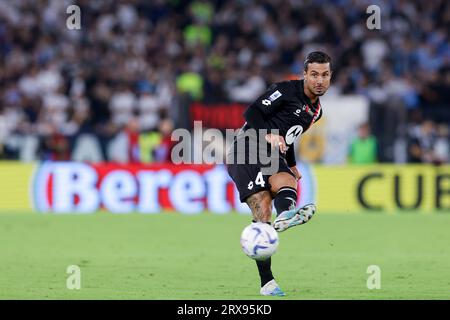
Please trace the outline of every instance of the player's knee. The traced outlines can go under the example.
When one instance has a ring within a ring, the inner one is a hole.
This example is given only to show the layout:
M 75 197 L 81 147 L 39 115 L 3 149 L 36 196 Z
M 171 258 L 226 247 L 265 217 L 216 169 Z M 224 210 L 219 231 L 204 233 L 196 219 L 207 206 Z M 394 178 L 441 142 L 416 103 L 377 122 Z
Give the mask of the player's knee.
M 279 190 L 285 187 L 288 187 L 297 190 L 297 180 L 291 175 L 287 173 L 279 173 L 278 175 L 272 176 L 269 180 L 269 182 L 271 186 L 271 193 L 274 194 L 278 193 Z M 273 179 L 271 180 L 270 180 L 272 177 Z

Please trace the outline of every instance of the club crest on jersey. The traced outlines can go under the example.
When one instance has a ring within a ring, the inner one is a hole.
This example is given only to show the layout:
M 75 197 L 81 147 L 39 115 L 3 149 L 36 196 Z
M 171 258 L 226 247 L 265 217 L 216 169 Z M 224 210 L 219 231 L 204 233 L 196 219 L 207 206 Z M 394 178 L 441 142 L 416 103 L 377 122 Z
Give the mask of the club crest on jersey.
M 290 145 L 295 142 L 296 138 L 303 132 L 303 127 L 300 125 L 295 125 L 288 130 L 285 137 L 285 141 L 287 145 Z

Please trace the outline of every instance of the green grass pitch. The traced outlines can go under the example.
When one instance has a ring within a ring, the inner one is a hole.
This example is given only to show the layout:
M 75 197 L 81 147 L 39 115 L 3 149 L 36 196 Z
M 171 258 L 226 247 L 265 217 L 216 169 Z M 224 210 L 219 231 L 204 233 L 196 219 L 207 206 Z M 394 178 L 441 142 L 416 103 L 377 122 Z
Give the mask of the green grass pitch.
M 290 229 L 280 235 L 280 246 L 273 258 L 273 271 L 278 283 L 288 296 L 283 298 L 259 297 L 259 279 L 255 263 L 244 255 L 239 244 L 240 233 L 250 221 L 250 217 L 233 213 L 226 215 L 215 215 L 208 213 L 192 216 L 171 213 L 154 215 L 97 213 L 92 215 L 54 215 L 30 213 L 16 214 L 0 213 L 0 299 L 310 299 L 450 299 L 450 215 L 441 213 L 427 214 L 323 214 L 319 212 L 308 224 Z M 68 265 L 78 265 L 81 269 L 81 290 L 66 289 L 67 270 Z M 381 289 L 367 289 L 368 265 L 378 265 L 381 269 Z

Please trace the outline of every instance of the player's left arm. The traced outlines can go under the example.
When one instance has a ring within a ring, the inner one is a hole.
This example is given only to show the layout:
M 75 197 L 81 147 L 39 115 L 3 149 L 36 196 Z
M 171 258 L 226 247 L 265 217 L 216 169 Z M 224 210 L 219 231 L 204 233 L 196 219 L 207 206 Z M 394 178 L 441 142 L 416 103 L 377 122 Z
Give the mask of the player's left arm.
M 286 152 L 286 161 L 288 166 L 295 176 L 298 181 L 302 177 L 296 166 L 296 161 L 295 156 L 294 145 L 292 145 Z M 323 113 L 323 112 L 321 108 L 318 118 L 317 117 L 316 122 L 322 117 Z
M 292 172 L 295 176 L 298 181 L 301 177 L 301 175 L 296 166 L 296 161 L 295 156 L 294 145 L 293 145 L 289 147 L 289 148 L 286 152 L 286 161 L 288 166 Z

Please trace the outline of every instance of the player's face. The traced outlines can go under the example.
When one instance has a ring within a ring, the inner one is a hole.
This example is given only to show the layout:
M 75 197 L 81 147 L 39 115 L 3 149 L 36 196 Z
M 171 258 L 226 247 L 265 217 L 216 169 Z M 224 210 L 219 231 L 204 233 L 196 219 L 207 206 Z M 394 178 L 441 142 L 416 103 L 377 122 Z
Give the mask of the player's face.
M 330 85 L 331 76 L 330 63 L 309 63 L 308 66 L 308 70 L 304 72 L 304 82 L 307 90 L 316 96 L 322 96 L 328 89 Z

